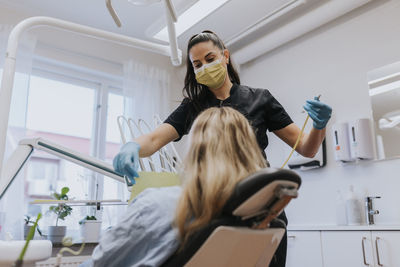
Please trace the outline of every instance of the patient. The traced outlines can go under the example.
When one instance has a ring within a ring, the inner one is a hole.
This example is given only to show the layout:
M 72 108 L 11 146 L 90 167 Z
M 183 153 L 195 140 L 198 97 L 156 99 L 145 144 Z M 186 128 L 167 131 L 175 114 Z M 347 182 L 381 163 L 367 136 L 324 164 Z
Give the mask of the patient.
M 182 174 L 183 182 L 182 188 L 178 186 L 159 188 L 148 188 L 138 195 L 128 207 L 127 212 L 119 223 L 110 230 L 104 233 L 90 260 L 82 266 L 160 266 L 181 246 L 188 242 L 190 235 L 208 224 L 212 219 L 218 215 L 231 194 L 236 184 L 253 172 L 266 167 L 266 163 L 261 153 L 252 129 L 247 120 L 243 115 L 228 106 L 220 108 L 210 108 L 202 112 L 195 121 L 190 132 L 189 150 L 184 161 Z

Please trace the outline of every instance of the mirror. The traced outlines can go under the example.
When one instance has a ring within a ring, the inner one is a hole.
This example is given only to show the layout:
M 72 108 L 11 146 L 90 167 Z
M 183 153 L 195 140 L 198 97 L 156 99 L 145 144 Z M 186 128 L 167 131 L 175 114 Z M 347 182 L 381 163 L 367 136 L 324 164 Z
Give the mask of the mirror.
M 400 157 L 400 62 L 397 62 L 374 70 L 368 73 L 368 78 L 369 92 L 373 115 L 375 138 L 376 136 L 377 158 L 380 159 L 387 159 L 395 157 Z

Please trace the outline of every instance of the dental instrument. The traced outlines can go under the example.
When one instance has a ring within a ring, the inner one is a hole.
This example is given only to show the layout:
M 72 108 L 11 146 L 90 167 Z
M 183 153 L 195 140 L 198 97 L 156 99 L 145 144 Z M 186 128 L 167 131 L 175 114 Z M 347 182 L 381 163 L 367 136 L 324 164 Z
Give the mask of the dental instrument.
M 124 122 L 127 124 L 131 137 L 132 141 L 136 137 L 132 125 L 133 124 L 140 134 L 144 134 L 136 122 L 130 118 L 126 119 L 123 115 L 117 117 L 117 121 L 122 141 L 122 144 L 126 144 L 128 142 L 123 130 L 123 127 L 122 122 Z M 155 167 L 153 162 L 151 156 L 150 156 L 146 158 L 151 170 L 151 171 L 155 171 Z M 139 157 L 139 164 L 142 171 L 146 171 L 147 170 L 145 166 L 144 161 L 145 159 Z
M 129 119 L 127 119 L 123 116 L 122 115 L 117 117 L 117 122 L 121 138 L 123 144 L 127 143 L 127 141 L 124 132 L 122 122 L 124 122 L 128 125 L 128 129 L 130 132 L 131 138 L 135 138 L 135 135 L 132 128 L 130 124 L 132 121 L 134 124 L 133 120 Z M 142 158 L 139 158 L 139 164 L 142 171 L 146 171 L 146 169 Z
M 64 247 L 60 249 L 60 250 L 57 254 L 55 267 L 60 267 L 61 265 L 62 254 L 65 252 L 67 252 L 75 256 L 76 256 L 80 255 L 83 251 L 85 246 L 85 241 L 83 240 L 81 245 L 79 249 L 76 251 L 73 250 L 69 248 L 69 247 L 73 245 L 72 238 L 70 237 L 64 237 L 62 241 L 62 243 Z
M 32 263 L 45 260 L 51 257 L 52 247 L 51 241 L 47 240 L 32 240 L 34 236 L 37 224 L 42 215 L 39 213 L 36 220 L 34 224 L 31 228 L 27 237 L 26 241 L 22 240 L 0 240 L 0 266 L 32 266 Z
M 180 166 L 181 160 L 174 146 L 171 143 L 167 145 L 172 149 L 172 155 L 169 151 L 166 146 L 162 148 L 157 152 L 159 156 L 161 166 L 160 170 L 156 170 L 156 165 L 151 156 L 146 158 L 150 166 L 151 171 L 161 171 L 172 172 L 177 173 L 177 166 Z M 148 123 L 142 119 L 138 119 L 138 122 L 137 122 L 131 118 L 127 118 L 121 115 L 117 117 L 117 121 L 122 142 L 124 144 L 128 143 L 128 139 L 125 135 L 122 124 L 125 123 L 128 127 L 131 138 L 132 139 L 136 138 L 133 127 L 142 135 L 155 129 Z M 154 115 L 154 126 L 156 127 L 162 123 L 159 115 Z M 144 166 L 143 158 L 139 158 L 139 164 L 142 171 L 146 171 L 145 164 Z
M 304 131 L 306 125 L 310 117 L 308 114 L 304 123 L 298 136 L 294 146 L 293 147 L 288 157 L 281 167 L 282 168 L 284 168 L 287 163 L 291 157 L 297 147 L 298 144 Z M 319 100 L 321 96 L 322 95 L 318 95 L 316 99 L 317 100 Z
M 169 143 L 168 145 L 170 145 L 171 149 L 173 152 L 173 154 L 176 159 L 176 163 L 180 164 L 182 161 L 177 151 L 176 150 L 175 145 L 174 147 L 173 143 Z M 161 125 L 163 122 L 158 114 L 156 114 L 154 115 L 155 125 L 157 126 Z
M 15 263 L 15 267 L 22 267 L 23 265 L 23 260 L 27 250 L 30 242 L 33 238 L 35 234 L 35 231 L 38 226 L 38 221 L 41 219 L 42 215 L 43 214 L 39 213 L 34 224 L 31 228 L 26 239 L 26 242 L 16 262 Z

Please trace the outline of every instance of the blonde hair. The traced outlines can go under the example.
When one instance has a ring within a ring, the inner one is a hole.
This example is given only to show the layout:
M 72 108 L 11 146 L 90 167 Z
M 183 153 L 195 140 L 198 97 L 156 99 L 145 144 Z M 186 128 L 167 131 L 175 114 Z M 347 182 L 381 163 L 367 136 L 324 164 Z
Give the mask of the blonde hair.
M 175 224 L 178 229 L 183 245 L 191 234 L 208 224 L 221 210 L 238 182 L 252 173 L 267 166 L 263 157 L 252 128 L 246 118 L 240 113 L 232 108 L 226 107 L 210 108 L 202 112 L 194 122 L 190 135 L 190 147 L 184 161 L 183 178 L 184 189 L 178 203 Z

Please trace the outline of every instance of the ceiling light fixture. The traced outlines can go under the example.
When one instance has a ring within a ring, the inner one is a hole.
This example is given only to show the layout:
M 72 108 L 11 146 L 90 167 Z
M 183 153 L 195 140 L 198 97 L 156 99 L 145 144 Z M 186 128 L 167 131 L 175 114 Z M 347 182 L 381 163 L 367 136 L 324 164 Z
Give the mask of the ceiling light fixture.
M 177 18 L 175 10 L 171 0 L 129 0 L 127 1 L 135 5 L 141 6 L 145 6 L 149 5 L 163 1 L 168 9 L 173 19 L 173 22 L 177 22 Z M 167 37 L 168 39 L 168 36 Z

